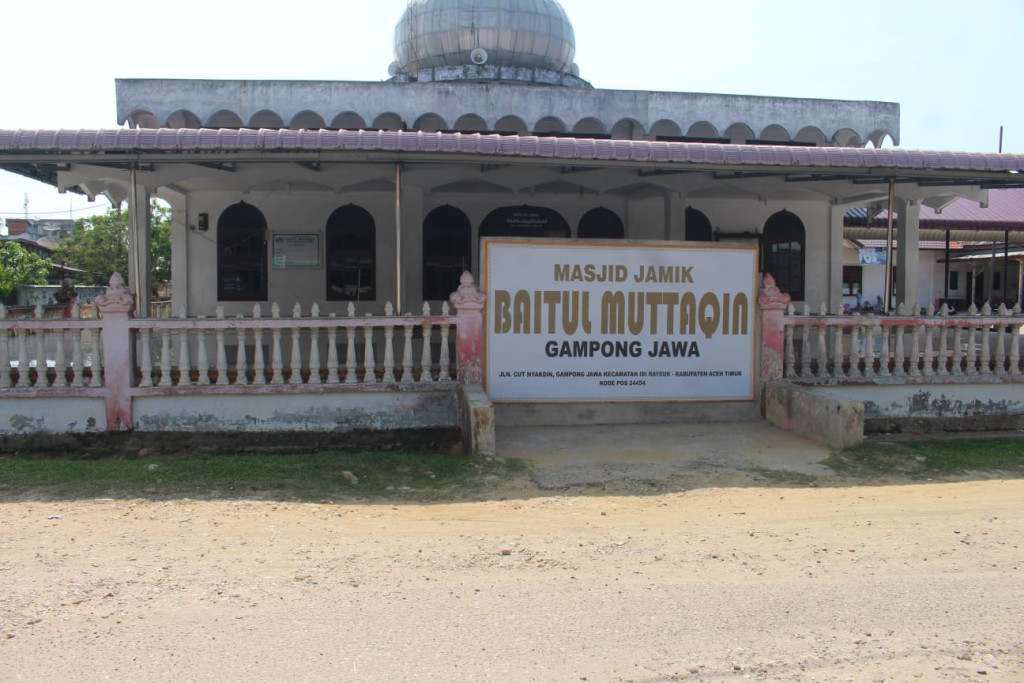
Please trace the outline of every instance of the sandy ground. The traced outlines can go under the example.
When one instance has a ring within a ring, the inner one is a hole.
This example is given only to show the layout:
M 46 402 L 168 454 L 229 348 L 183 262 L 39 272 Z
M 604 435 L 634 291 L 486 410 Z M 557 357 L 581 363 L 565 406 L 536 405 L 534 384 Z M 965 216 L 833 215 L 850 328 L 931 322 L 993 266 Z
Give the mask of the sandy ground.
M 716 470 L 705 483 L 691 470 L 683 485 L 648 495 L 621 487 L 550 490 L 525 481 L 501 493 L 505 500 L 433 505 L 305 504 L 254 501 L 108 500 L 7 502 L 0 504 L 0 681 L 742 681 L 1023 681 L 1024 666 L 1024 480 L 1000 480 L 863 487 L 844 487 L 774 488 L 736 474 L 737 486 L 720 486 L 731 475 Z

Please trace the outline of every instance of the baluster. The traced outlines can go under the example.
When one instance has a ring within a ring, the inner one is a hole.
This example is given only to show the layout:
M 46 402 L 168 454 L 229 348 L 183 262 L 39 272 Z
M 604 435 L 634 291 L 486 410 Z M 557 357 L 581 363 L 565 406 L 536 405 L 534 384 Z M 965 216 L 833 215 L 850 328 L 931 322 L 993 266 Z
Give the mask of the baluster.
M 962 328 L 958 325 L 953 328 L 953 355 L 951 367 L 951 371 L 954 376 L 963 376 L 963 371 L 962 365 L 964 359 L 962 343 Z
M 160 360 L 159 364 L 160 374 L 155 386 L 168 387 L 171 382 L 170 378 L 172 365 L 171 360 L 171 340 L 170 342 L 171 330 L 167 327 L 162 327 L 160 330 L 161 343 Z
M 258 324 L 253 328 L 254 343 L 253 382 L 256 385 L 266 385 L 267 381 L 265 371 L 266 368 L 262 340 L 264 331 L 258 322 L 262 316 L 262 310 L 260 304 L 255 304 L 253 310 L 253 318 Z
M 810 339 L 811 329 L 810 322 L 808 319 L 803 326 L 802 332 L 801 349 L 801 369 L 800 376 L 803 378 L 812 378 L 811 365 L 811 343 Z M 809 304 L 804 303 L 803 314 L 806 319 L 809 316 L 810 312 Z
M 20 328 L 16 333 L 17 337 L 18 361 L 18 379 L 15 385 L 18 388 L 25 388 L 29 387 L 29 364 L 26 335 L 28 331 Z
M 55 373 L 53 382 L 51 386 L 65 388 L 68 386 L 66 357 L 66 347 L 68 336 L 68 330 L 55 330 L 51 333 L 51 337 L 54 341 L 55 354 Z
M 849 361 L 849 366 L 845 376 L 854 379 L 859 379 L 863 377 L 860 365 L 861 350 L 860 347 L 860 333 L 861 327 L 858 313 L 854 315 L 856 325 L 851 326 Z
M 45 349 L 45 339 L 46 331 L 43 329 L 39 329 L 34 332 L 36 367 L 36 375 L 35 388 L 47 388 L 49 384 L 48 377 L 48 370 Z M 37 305 L 37 318 L 41 318 L 43 313 L 42 305 Z
M 189 349 L 189 330 L 184 327 L 178 329 L 179 361 L 179 375 L 178 386 L 192 385 L 191 372 L 191 365 Z M 179 318 L 184 322 L 186 318 L 184 307 L 179 310 Z
M 402 383 L 411 383 L 414 381 L 413 372 L 413 351 L 412 347 L 413 341 L 413 325 L 407 322 L 404 328 L 405 332 L 405 341 L 403 353 Z
M 10 352 L 9 348 L 10 332 L 8 328 L 5 327 L 0 330 L 0 388 L 9 388 L 11 385 L 11 378 L 10 373 L 11 369 L 10 362 Z M 7 319 L 7 308 L 2 304 L 0 304 L 0 321 Z
M 303 384 L 301 372 L 302 370 L 301 351 L 301 327 L 297 325 L 291 328 L 290 378 L 286 381 L 293 384 Z M 292 318 L 297 321 L 301 318 L 301 306 L 296 302 L 292 312 Z
M 235 364 L 236 377 L 234 383 L 237 385 L 248 385 L 248 364 L 246 347 L 247 329 L 242 326 L 243 314 L 238 314 L 235 318 L 239 321 L 239 325 L 236 329 L 236 342 L 237 346 Z
M 991 337 L 992 333 L 990 325 L 984 324 L 981 329 L 980 333 L 981 339 L 980 345 L 981 349 L 981 355 L 979 367 L 979 374 L 984 376 L 991 374 Z M 983 308 L 983 316 L 990 316 L 992 311 L 987 302 Z
M 313 325 L 310 329 L 309 372 L 309 378 L 308 383 L 313 384 L 322 384 L 319 350 L 319 338 L 320 328 Z M 314 303 L 311 308 L 311 318 L 315 319 L 320 317 L 320 313 L 318 304 Z
M 1006 339 L 1005 325 L 999 324 L 996 331 L 995 371 L 999 376 L 1007 376 Z M 999 317 L 1010 317 L 1010 312 L 1002 302 L 997 311 Z
M 895 341 L 894 364 L 894 375 L 898 377 L 903 377 L 907 375 L 904 365 L 905 355 L 904 351 L 905 343 L 905 326 L 898 325 L 893 328 L 896 335 Z
M 353 324 L 346 328 L 346 338 L 347 342 L 346 357 L 346 373 L 345 384 L 355 384 L 357 381 L 357 366 L 355 346 L 356 328 Z M 349 302 L 347 312 L 350 319 L 354 317 L 355 309 L 354 304 Z
M 880 349 L 879 368 L 878 375 L 882 377 L 887 377 L 891 376 L 889 367 L 890 359 L 890 346 L 892 331 L 892 327 L 886 326 L 879 322 L 881 344 Z
M 827 328 L 824 320 L 821 320 L 817 328 L 818 334 L 818 365 L 816 375 L 819 379 L 828 376 L 828 357 L 827 334 Z
M 949 350 L 948 345 L 949 326 L 944 324 L 938 328 L 939 332 L 939 344 L 937 368 L 939 376 L 945 376 L 949 375 L 948 364 Z M 948 321 L 949 315 L 949 310 L 947 305 L 943 304 L 939 311 L 939 316 L 942 322 Z
M 1009 369 L 1012 376 L 1018 377 L 1023 373 L 1020 366 L 1021 354 L 1021 335 L 1024 330 L 1024 326 L 1018 324 L 1011 326 L 1010 353 Z M 1019 316 L 1019 309 L 1017 313 Z
M 385 352 L 383 382 L 395 382 L 395 377 L 393 369 L 394 365 L 393 335 L 394 329 L 394 325 L 388 325 L 384 327 L 384 354 Z M 393 305 L 388 301 L 385 308 L 385 313 L 387 317 L 393 316 Z
M 830 376 L 834 379 L 844 376 L 844 372 L 843 368 L 845 355 L 844 342 L 844 330 L 842 326 L 837 325 L 832 327 L 832 342 L 831 363 L 832 361 Z
M 865 322 L 864 328 L 864 339 L 863 344 L 864 350 L 863 354 L 864 362 L 862 377 L 870 379 L 875 377 L 874 363 L 875 355 L 874 350 L 875 324 L 873 320 Z
M 785 372 L 785 377 L 790 378 L 794 377 L 796 373 L 795 368 L 794 333 L 794 326 L 786 322 L 785 329 L 785 346 L 784 350 Z
M 272 373 L 271 385 L 284 385 L 283 372 L 283 363 L 281 345 L 281 329 L 275 326 L 272 330 L 272 357 L 271 361 Z M 275 302 L 272 306 L 272 318 L 276 320 L 280 318 L 280 310 L 279 305 Z
M 923 366 L 926 361 L 922 356 L 921 341 L 925 328 L 921 325 L 914 325 L 909 327 L 911 335 L 911 376 L 921 376 Z
M 71 387 L 76 388 L 80 388 L 84 386 L 84 375 L 82 343 L 83 330 L 79 329 L 71 330 L 72 338 L 72 369 L 73 371 L 71 383 Z M 9 366 L 3 364 L 5 368 Z M 4 378 L 0 378 L 1 383 Z
M 335 322 L 337 317 L 336 313 L 330 313 L 331 325 L 328 329 L 328 372 L 327 383 L 332 384 L 339 384 L 341 380 L 339 372 L 339 363 L 337 349 L 337 333 L 338 329 Z
M 210 367 L 208 359 L 208 354 L 206 346 L 206 340 L 207 332 L 205 328 L 196 328 L 195 332 L 197 347 L 198 384 L 201 386 L 208 386 L 210 383 Z M 206 320 L 205 316 L 197 316 L 201 320 Z
M 433 365 L 431 352 L 432 336 L 432 324 L 426 323 L 423 325 L 421 359 L 421 369 L 420 382 L 434 382 L 432 370 Z M 423 308 L 423 315 L 425 318 L 431 315 L 430 304 L 424 301 Z
M 375 356 L 372 343 L 373 337 L 373 328 L 369 320 L 363 327 L 364 349 L 364 383 L 376 383 L 376 367 Z M 372 317 L 372 314 L 368 313 L 364 316 L 368 319 Z
M 976 335 L 977 331 L 974 322 L 969 323 L 967 342 L 967 363 L 966 374 L 969 376 L 974 376 L 978 374 L 977 363 L 977 358 Z
M 224 314 L 224 308 L 219 305 L 216 309 L 216 316 L 220 323 L 215 330 L 216 355 L 215 360 L 217 377 L 215 384 L 219 386 L 227 386 L 229 383 L 227 370 L 228 368 L 227 363 L 225 343 Z
M 152 374 L 152 364 L 150 344 L 151 328 L 142 328 L 139 330 L 141 338 L 141 372 L 140 387 L 153 387 Z
M 451 381 L 450 370 L 450 355 L 449 336 L 451 324 L 447 323 L 442 323 L 440 327 L 441 340 L 439 366 L 439 371 L 438 382 L 447 382 Z M 447 301 L 442 303 L 442 317 L 448 318 L 450 311 L 449 304 Z
M 3 327 L 0 331 L 0 388 L 11 388 L 11 376 L 10 353 L 9 348 L 10 330 Z M 0 320 L 6 319 L 6 309 L 0 304 Z
M 100 329 L 96 329 L 92 331 L 91 340 L 91 352 L 92 358 L 90 388 L 104 387 L 103 373 L 104 361 L 103 357 L 105 345 L 103 343 L 103 337 Z

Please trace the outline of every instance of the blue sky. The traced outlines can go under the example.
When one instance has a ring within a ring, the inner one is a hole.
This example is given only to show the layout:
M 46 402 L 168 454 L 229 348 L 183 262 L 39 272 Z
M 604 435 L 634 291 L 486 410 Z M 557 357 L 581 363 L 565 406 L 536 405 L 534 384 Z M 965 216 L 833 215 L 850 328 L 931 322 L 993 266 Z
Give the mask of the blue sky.
M 862 0 L 856 3 L 800 0 L 697 2 L 689 0 L 560 0 L 575 27 L 580 75 L 599 88 L 701 92 L 899 102 L 901 106 L 901 147 L 996 152 L 1000 126 L 1005 126 L 1003 151 L 1024 154 L 1024 93 L 1019 42 L 1024 36 L 1024 3 L 1019 0 Z M 0 129 L 116 128 L 114 78 L 170 78 L 384 80 L 392 58 L 393 31 L 406 0 L 377 0 L 375 15 L 367 3 L 311 0 L 293 5 L 251 0 L 180 0 L 169 5 L 55 0 L 45 3 L 9 3 L 5 6 L 0 71 Z M 0 216 L 22 216 L 24 195 L 28 192 L 30 217 L 77 218 L 107 207 L 0 171 Z

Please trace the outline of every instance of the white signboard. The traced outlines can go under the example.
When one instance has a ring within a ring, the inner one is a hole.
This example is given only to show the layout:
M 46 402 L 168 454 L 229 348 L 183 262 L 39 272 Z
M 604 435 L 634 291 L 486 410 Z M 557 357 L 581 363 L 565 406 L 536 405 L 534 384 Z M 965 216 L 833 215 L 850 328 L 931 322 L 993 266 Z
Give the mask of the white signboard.
M 497 402 L 575 402 L 752 400 L 754 395 L 754 366 L 757 248 L 662 242 L 582 242 L 566 240 L 520 240 L 497 238 L 483 241 L 484 285 L 487 296 L 485 344 L 486 391 Z

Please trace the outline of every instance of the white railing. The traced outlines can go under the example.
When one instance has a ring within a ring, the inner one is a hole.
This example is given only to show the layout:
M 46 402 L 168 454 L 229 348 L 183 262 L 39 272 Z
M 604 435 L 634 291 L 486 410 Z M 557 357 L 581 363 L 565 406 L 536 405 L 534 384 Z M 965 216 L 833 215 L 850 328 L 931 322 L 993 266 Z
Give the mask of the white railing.
M 945 306 L 937 313 L 931 307 L 922 315 L 908 315 L 903 305 L 892 315 L 828 315 L 824 305 L 815 316 L 806 305 L 798 316 L 791 303 L 783 319 L 785 338 L 783 377 L 790 380 L 820 383 L 881 383 L 982 380 L 991 381 L 1024 381 L 1024 368 L 1021 363 L 1024 323 L 1019 304 L 1011 311 L 1002 306 L 994 313 L 987 304 L 980 312 L 973 305 L 966 315 L 951 316 Z
M 215 318 L 132 319 L 129 327 L 135 332 L 138 387 L 191 387 L 397 384 L 403 386 L 453 381 L 451 354 L 455 346 L 451 338 L 457 322 L 445 302 L 440 316 L 433 316 L 426 302 L 421 316 L 394 316 L 392 304 L 387 303 L 385 317 L 355 317 L 353 304 L 349 305 L 347 317 L 321 316 L 315 303 L 305 317 L 299 304 L 295 304 L 290 318 L 282 318 L 277 304 L 272 305 L 270 317 L 264 317 L 261 305 L 254 306 L 252 317 L 226 318 L 220 308 Z
M 35 306 L 34 317 L 9 319 L 7 308 L 0 306 L 0 390 L 22 390 L 29 389 L 44 390 L 98 388 L 103 386 L 101 330 L 102 323 L 94 319 L 81 319 L 82 311 L 76 306 L 71 309 L 71 319 L 49 317 L 42 306 Z

